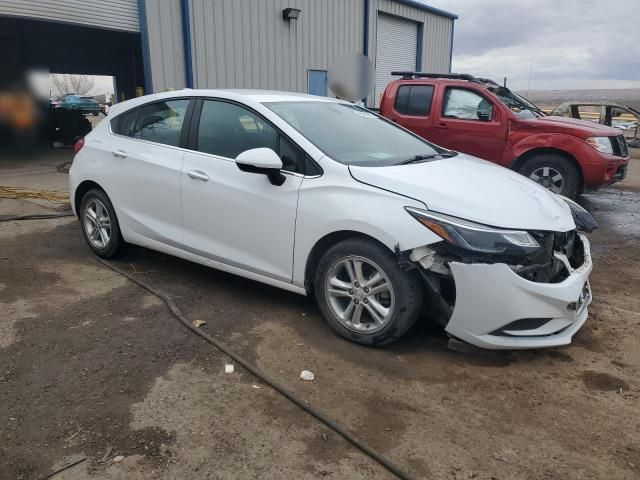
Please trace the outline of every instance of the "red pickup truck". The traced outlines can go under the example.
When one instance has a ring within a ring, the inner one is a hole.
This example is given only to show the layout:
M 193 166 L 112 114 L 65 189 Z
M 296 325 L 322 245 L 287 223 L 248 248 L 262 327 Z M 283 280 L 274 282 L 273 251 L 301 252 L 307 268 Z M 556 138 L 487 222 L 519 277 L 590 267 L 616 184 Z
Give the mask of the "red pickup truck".
M 587 189 L 595 189 L 621 180 L 625 177 L 629 158 L 628 148 L 624 135 L 616 129 L 590 122 L 561 117 L 547 116 L 531 102 L 493 81 L 462 74 L 441 74 L 406 72 L 392 72 L 402 78 L 389 83 L 382 97 L 380 111 L 382 115 L 435 144 L 494 162 L 517 171 L 557 193 L 573 198 Z

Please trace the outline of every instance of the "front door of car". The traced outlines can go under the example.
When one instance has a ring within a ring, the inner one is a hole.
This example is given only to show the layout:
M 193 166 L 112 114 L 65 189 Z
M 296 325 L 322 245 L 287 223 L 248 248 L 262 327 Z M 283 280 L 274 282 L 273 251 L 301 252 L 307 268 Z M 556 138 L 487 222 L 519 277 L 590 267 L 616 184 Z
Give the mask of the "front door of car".
M 108 178 L 107 187 L 124 228 L 148 240 L 177 247 L 181 246 L 183 233 L 180 203 L 180 179 L 184 150 L 179 145 L 190 99 L 178 98 L 150 103 L 114 118 L 111 122 L 112 137 L 105 153 L 110 159 L 103 177 Z
M 185 154 L 181 176 L 184 237 L 185 248 L 198 255 L 236 267 L 283 281 L 292 282 L 293 249 L 298 193 L 302 180 L 301 170 L 304 164 L 304 154 L 258 114 L 238 104 L 220 100 L 203 100 L 194 111 L 188 150 Z M 241 171 L 234 159 L 243 151 L 260 147 L 272 148 L 282 157 L 286 180 L 281 186 L 273 185 L 265 174 Z
M 507 126 L 506 118 L 502 118 L 504 114 L 493 101 L 474 89 L 462 87 L 446 87 L 442 99 L 442 105 L 438 117 L 434 120 L 430 140 L 439 145 L 497 163 L 501 162 L 506 144 Z

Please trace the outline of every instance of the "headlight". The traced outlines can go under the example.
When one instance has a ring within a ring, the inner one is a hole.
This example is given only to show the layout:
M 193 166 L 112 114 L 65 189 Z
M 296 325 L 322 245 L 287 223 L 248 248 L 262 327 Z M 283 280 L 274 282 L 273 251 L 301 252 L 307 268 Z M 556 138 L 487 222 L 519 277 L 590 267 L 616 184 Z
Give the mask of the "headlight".
M 426 227 L 452 245 L 475 252 L 489 254 L 516 256 L 525 256 L 534 252 L 540 248 L 539 244 L 527 231 L 497 229 L 454 217 L 410 207 L 405 207 L 406 211 Z
M 594 230 L 598 228 L 598 224 L 591 214 L 584 209 L 584 208 L 574 201 L 564 196 L 560 196 L 568 205 L 571 211 L 573 219 L 577 229 L 585 232 L 590 233 Z
M 589 144 L 594 148 L 602 153 L 609 154 L 613 154 L 613 149 L 611 141 L 609 137 L 590 137 L 585 140 Z

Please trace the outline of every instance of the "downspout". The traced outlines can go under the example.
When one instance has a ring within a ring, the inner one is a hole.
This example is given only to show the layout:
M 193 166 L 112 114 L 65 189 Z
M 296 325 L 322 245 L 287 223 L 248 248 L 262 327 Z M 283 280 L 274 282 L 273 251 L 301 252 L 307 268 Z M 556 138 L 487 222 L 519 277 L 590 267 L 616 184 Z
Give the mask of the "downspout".
M 144 75 L 144 84 L 145 94 L 149 94 L 153 93 L 153 87 L 150 56 L 149 37 L 147 19 L 146 0 L 138 0 L 139 23 L 141 38 L 141 45 Z
M 182 22 L 183 42 L 184 62 L 186 86 L 188 88 L 193 88 L 194 84 L 193 79 L 192 45 L 191 37 L 190 18 L 190 11 L 189 0 L 181 0 L 181 12 Z
M 370 0 L 364 0 L 364 13 L 363 36 L 363 55 L 368 57 L 369 53 L 369 28 Z M 367 107 L 369 102 L 368 101 L 368 95 L 364 100 L 364 106 Z
M 419 23 L 417 29 L 417 39 L 416 62 L 416 71 L 421 73 L 422 69 L 422 58 L 423 54 L 424 34 L 424 23 Z
M 453 53 L 454 35 L 455 19 L 452 19 L 451 39 L 450 46 L 450 58 L 449 71 L 451 74 L 452 68 L 452 59 Z

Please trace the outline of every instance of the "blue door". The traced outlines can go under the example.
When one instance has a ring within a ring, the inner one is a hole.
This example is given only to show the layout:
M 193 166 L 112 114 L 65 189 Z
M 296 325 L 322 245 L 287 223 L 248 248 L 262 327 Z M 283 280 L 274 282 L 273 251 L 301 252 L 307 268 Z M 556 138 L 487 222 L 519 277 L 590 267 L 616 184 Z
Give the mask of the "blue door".
M 323 70 L 308 70 L 308 93 L 314 95 L 323 96 L 327 96 L 327 71 Z

